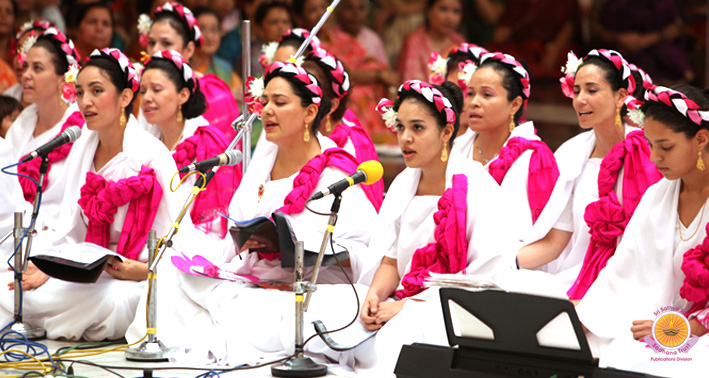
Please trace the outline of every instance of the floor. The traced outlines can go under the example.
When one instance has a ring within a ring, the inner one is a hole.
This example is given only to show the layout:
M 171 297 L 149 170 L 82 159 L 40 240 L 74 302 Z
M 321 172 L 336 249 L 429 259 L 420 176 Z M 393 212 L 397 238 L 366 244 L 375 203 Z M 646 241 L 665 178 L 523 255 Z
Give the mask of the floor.
M 210 367 L 193 366 L 186 369 L 184 365 L 179 365 L 168 362 L 150 362 L 146 363 L 126 360 L 123 351 L 114 351 L 94 356 L 73 357 L 65 362 L 66 369 L 70 366 L 73 370 L 73 377 L 107 378 L 126 377 L 177 378 L 198 377 L 202 378 L 217 377 L 219 375 L 204 375 L 209 371 Z M 239 371 L 228 371 L 228 377 L 272 377 L 270 366 L 262 366 L 257 368 Z M 58 348 L 75 346 L 80 343 L 74 342 L 47 340 L 37 341 L 45 346 L 54 353 Z M 0 377 L 17 377 L 28 372 L 27 370 L 23 371 L 7 369 L 3 366 L 4 359 L 0 364 Z M 25 375 L 29 377 L 41 377 L 42 375 L 33 373 Z M 93 365 L 98 363 L 106 369 Z M 335 375 L 328 374 L 328 378 Z M 20 349 L 14 346 L 14 350 Z

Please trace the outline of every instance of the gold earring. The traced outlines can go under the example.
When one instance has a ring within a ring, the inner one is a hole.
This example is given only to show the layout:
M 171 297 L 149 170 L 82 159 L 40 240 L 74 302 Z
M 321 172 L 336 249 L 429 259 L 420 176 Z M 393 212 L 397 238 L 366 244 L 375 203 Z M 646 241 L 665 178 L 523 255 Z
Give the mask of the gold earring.
M 615 126 L 621 128 L 619 127 L 623 127 L 623 125 L 620 113 L 620 109 L 617 109 L 617 112 L 615 120 Z
M 305 127 L 305 129 L 303 139 L 304 142 L 309 142 L 310 139 L 309 126 L 306 122 Z
M 510 122 L 509 125 L 509 129 L 510 133 L 513 132 L 513 131 L 516 126 L 515 122 L 514 121 L 514 116 L 511 116 Z
M 63 95 L 61 91 L 60 90 L 59 97 L 59 105 L 65 105 L 66 103 L 63 98 Z
M 125 114 L 125 109 L 121 109 L 121 113 L 119 119 L 119 124 L 121 127 L 125 127 L 127 123 L 127 122 Z
M 180 123 L 183 121 L 182 106 L 183 105 L 179 105 L 179 107 L 177 115 L 177 122 Z
M 448 158 L 448 154 L 446 142 L 444 142 L 443 147 L 443 149 L 441 153 L 441 157 L 440 158 L 442 162 L 447 162 Z
M 328 117 L 326 123 L 326 130 L 328 133 L 332 131 L 332 127 L 330 117 Z
M 696 166 L 700 171 L 704 171 L 705 169 L 705 164 L 704 164 L 701 151 L 699 151 L 698 154 L 698 158 Z

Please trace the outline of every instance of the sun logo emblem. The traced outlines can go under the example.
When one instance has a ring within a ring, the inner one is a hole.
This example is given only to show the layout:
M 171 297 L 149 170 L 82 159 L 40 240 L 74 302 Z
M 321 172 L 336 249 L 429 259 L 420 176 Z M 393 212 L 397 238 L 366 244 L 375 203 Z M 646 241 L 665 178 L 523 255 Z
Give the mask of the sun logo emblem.
M 653 335 L 656 341 L 664 347 L 668 349 L 677 349 L 684 345 L 690 337 L 690 326 L 686 317 L 680 313 L 676 312 L 666 312 L 655 319 L 652 329 Z

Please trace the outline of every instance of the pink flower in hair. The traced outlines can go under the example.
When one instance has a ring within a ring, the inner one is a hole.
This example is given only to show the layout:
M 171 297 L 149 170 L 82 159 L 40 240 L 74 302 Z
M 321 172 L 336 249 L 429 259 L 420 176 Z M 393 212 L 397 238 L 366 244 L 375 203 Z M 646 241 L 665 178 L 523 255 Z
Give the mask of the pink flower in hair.
M 70 103 L 76 102 L 77 98 L 77 96 L 74 84 L 66 83 L 64 83 L 62 89 L 62 98 L 66 101 Z
M 244 95 L 244 101 L 248 104 L 249 112 L 253 113 L 260 114 L 263 108 L 263 104 L 261 103 L 260 99 L 264 91 L 264 82 L 262 78 L 256 78 L 251 76 L 246 80 L 247 91 Z
M 560 80 L 562 91 L 565 96 L 569 98 L 573 98 L 574 94 L 573 88 L 575 81 L 573 75 L 569 74 L 566 74 L 560 78 Z
M 381 116 L 385 123 L 386 127 L 392 131 L 396 131 L 396 121 L 398 114 L 394 109 L 394 102 L 383 97 L 377 105 L 375 109 Z
M 429 67 L 430 73 L 429 80 L 431 84 L 439 85 L 443 83 L 447 74 L 447 59 L 442 58 L 442 56 L 436 52 L 432 52 L 429 58 L 428 69 Z

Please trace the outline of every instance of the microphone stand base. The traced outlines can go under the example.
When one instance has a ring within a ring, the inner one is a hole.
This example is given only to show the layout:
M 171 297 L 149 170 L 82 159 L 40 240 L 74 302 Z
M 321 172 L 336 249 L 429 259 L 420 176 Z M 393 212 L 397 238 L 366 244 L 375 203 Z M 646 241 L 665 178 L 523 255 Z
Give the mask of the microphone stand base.
M 143 341 L 139 346 L 126 349 L 124 355 L 126 360 L 133 361 L 162 362 L 168 361 L 168 356 L 174 352 L 174 349 L 166 347 L 161 341 L 157 340 L 152 342 L 148 341 Z
M 295 357 L 286 361 L 280 365 L 276 365 L 271 367 L 272 376 L 277 377 L 316 377 L 325 376 L 328 371 L 327 366 L 315 363 L 313 360 L 307 357 Z
M 46 338 L 46 331 L 42 328 L 33 326 L 27 323 L 21 322 L 16 321 L 13 325 L 9 327 L 3 335 L 3 337 L 14 339 L 23 339 L 20 335 L 24 336 L 27 340 L 38 340 Z

